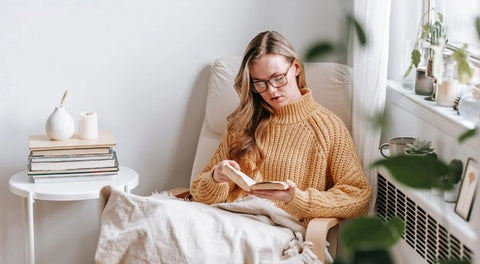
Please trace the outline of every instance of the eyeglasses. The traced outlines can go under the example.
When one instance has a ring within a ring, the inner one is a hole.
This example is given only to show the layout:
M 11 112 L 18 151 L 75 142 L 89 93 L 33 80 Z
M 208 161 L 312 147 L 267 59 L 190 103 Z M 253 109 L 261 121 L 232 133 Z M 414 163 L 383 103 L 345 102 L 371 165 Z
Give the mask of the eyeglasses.
M 292 59 L 285 73 L 272 76 L 270 79 L 266 80 L 254 81 L 252 87 L 252 91 L 256 93 L 262 93 L 268 90 L 268 86 L 267 81 L 272 87 L 276 88 L 280 88 L 288 84 L 288 80 L 286 76 L 288 74 L 289 70 L 293 64 L 294 60 L 295 59 Z

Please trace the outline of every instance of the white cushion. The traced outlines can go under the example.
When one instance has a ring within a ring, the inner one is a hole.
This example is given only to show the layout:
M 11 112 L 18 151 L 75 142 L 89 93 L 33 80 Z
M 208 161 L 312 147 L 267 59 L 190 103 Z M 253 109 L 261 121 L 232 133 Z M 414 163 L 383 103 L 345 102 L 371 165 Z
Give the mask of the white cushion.
M 239 98 L 233 86 L 234 84 L 234 80 L 241 64 L 241 57 L 224 57 L 214 61 L 211 68 L 208 91 L 206 102 L 205 120 L 208 126 L 213 132 L 221 135 L 226 128 L 227 121 L 226 120 L 227 115 L 234 111 L 239 102 Z
M 205 116 L 200 135 L 195 158 L 192 170 L 191 179 L 197 176 L 210 159 L 219 143 L 222 135 L 226 128 L 227 123 L 226 118 L 239 104 L 239 99 L 237 94 L 233 87 L 234 79 L 242 62 L 240 57 L 229 56 L 220 58 L 214 61 L 211 67 L 209 83 L 207 94 Z M 351 115 L 352 89 L 351 80 L 352 72 L 351 68 L 345 65 L 333 63 L 304 63 L 308 88 L 312 89 L 312 95 L 320 104 L 329 109 L 343 120 L 349 130 L 351 129 Z
M 352 69 L 346 65 L 334 63 L 304 63 L 308 88 L 312 89 L 312 94 L 315 100 L 341 118 L 349 130 L 351 131 L 352 113 L 352 85 L 351 81 L 352 77 Z

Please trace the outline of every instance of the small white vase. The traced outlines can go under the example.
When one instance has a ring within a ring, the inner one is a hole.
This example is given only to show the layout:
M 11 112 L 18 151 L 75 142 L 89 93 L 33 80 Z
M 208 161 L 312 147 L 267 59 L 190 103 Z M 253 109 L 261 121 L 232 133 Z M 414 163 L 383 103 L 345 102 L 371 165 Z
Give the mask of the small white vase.
M 62 105 L 60 105 L 55 107 L 55 109 L 52 113 L 48 118 L 45 127 L 47 136 L 53 140 L 65 140 L 70 138 L 74 133 L 75 128 L 73 119 L 71 115 L 66 111 Z
M 459 187 L 459 183 L 456 183 L 451 190 L 445 191 L 444 192 L 444 201 L 447 202 L 456 202 L 458 197 Z
M 442 196 L 443 194 L 443 190 L 438 188 L 432 187 L 431 188 L 431 193 L 436 196 Z

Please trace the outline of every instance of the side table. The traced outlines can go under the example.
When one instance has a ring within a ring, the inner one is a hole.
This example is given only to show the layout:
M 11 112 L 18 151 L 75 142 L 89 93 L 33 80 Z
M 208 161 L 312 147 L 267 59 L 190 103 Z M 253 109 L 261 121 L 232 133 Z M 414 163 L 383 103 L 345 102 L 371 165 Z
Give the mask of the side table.
M 45 183 L 33 183 L 27 174 L 26 170 L 21 171 L 12 176 L 9 181 L 9 190 L 16 195 L 24 198 L 25 219 L 26 223 L 25 232 L 25 257 L 26 263 L 35 264 L 34 229 L 34 220 L 33 205 L 35 200 L 58 201 L 70 201 L 94 199 L 99 198 L 99 193 L 102 187 L 109 185 L 129 193 L 134 188 L 138 185 L 138 173 L 132 169 L 121 165 L 118 174 L 114 179 L 71 182 Z

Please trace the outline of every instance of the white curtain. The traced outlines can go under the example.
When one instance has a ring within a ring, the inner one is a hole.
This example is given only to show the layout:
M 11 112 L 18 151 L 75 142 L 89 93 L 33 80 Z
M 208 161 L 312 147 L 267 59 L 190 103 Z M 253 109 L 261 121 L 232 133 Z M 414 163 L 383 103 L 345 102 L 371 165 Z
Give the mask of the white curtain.
M 373 194 L 370 208 L 372 211 L 376 196 L 377 182 L 376 171 L 370 169 L 370 164 L 378 158 L 378 148 L 380 141 L 381 130 L 374 128 L 371 120 L 373 116 L 383 112 L 385 101 L 387 74 L 389 42 L 389 27 L 391 0 L 356 0 L 354 3 L 354 16 L 364 28 L 367 39 L 367 45 L 362 47 L 358 41 L 354 41 L 353 48 L 353 82 L 354 86 L 353 93 L 353 115 L 352 126 L 353 136 L 360 158 L 368 179 L 373 189 Z

